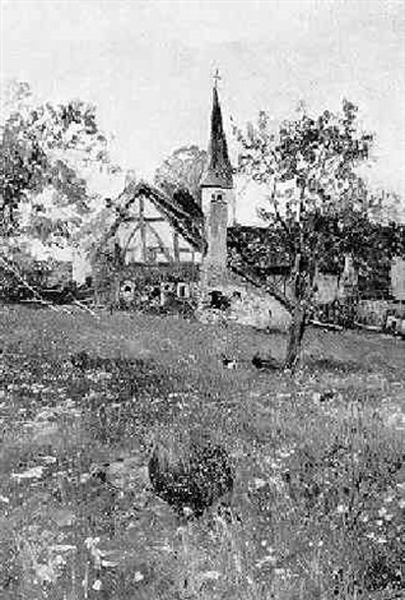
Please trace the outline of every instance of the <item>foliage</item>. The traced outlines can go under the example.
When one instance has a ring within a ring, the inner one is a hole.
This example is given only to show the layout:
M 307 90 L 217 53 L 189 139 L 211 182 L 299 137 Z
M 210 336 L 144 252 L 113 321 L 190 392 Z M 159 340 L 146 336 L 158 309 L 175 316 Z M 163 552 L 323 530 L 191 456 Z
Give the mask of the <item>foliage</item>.
M 174 151 L 155 172 L 155 184 L 160 187 L 171 197 L 178 191 L 188 191 L 196 201 L 200 201 L 200 182 L 204 171 L 206 167 L 207 157 L 207 153 L 194 145 L 187 147 L 182 147 Z
M 350 254 L 353 258 L 353 263 L 362 281 L 368 281 L 370 289 L 374 284 L 375 289 L 379 289 L 378 281 L 387 281 L 392 259 L 397 256 L 405 256 L 405 226 L 394 222 L 383 224 L 371 220 L 362 213 L 352 211 L 346 219 L 343 215 L 328 217 L 318 216 L 318 224 L 313 231 L 319 238 L 319 245 L 324 251 L 317 256 L 317 266 L 320 272 L 328 274 L 341 275 L 344 265 L 345 255 Z M 229 263 L 241 269 L 246 268 L 264 285 L 268 277 L 276 272 L 285 273 L 291 269 L 294 263 L 294 258 L 285 230 L 280 223 L 274 222 L 270 228 L 254 228 L 238 226 L 228 232 Z M 362 244 L 358 243 L 361 238 Z
M 348 101 L 344 101 L 342 113 L 336 116 L 327 111 L 315 119 L 304 113 L 299 119 L 282 123 L 277 133 L 272 131 L 268 117 L 264 112 L 260 113 L 257 127 L 249 126 L 246 135 L 235 128 L 237 138 L 242 147 L 239 158 L 239 170 L 254 180 L 267 186 L 269 190 L 269 208 L 260 212 L 263 219 L 278 227 L 278 234 L 284 238 L 284 247 L 288 249 L 293 265 L 297 254 L 302 262 L 299 270 L 307 276 L 312 274 L 315 266 L 324 252 L 326 238 L 336 241 L 341 218 L 349 219 L 364 208 L 367 194 L 364 183 L 356 174 L 355 167 L 368 158 L 373 136 L 357 131 L 356 114 L 358 109 Z
M 91 198 L 85 179 L 81 173 L 90 167 L 103 167 L 113 169 L 107 151 L 107 139 L 98 126 L 95 107 L 80 100 L 75 100 L 55 106 L 49 102 L 36 105 L 31 104 L 29 86 L 20 82 L 12 91 L 11 108 L 2 125 L 0 146 L 1 158 L 0 172 L 1 192 L 1 217 L 3 234 L 18 233 L 37 238 L 46 243 L 64 245 L 78 228 L 88 210 L 88 205 Z
M 356 167 L 368 159 L 373 139 L 372 135 L 359 130 L 357 119 L 357 107 L 345 99 L 341 113 L 335 115 L 327 110 L 315 119 L 302 112 L 297 119 L 283 122 L 276 133 L 266 113 L 261 111 L 256 127 L 249 123 L 246 134 L 234 127 L 234 131 L 241 146 L 239 158 L 239 171 L 268 188 L 269 208 L 261 211 L 261 215 L 272 227 L 289 256 L 291 280 L 285 303 L 292 313 L 291 343 L 286 361 L 286 366 L 293 366 L 297 361 L 298 353 L 305 327 L 306 315 L 311 306 L 317 271 L 322 270 L 339 270 L 344 252 L 350 254 L 360 241 L 349 235 L 351 220 L 357 221 L 358 214 L 364 214 L 367 198 L 367 191 L 363 182 L 356 172 Z

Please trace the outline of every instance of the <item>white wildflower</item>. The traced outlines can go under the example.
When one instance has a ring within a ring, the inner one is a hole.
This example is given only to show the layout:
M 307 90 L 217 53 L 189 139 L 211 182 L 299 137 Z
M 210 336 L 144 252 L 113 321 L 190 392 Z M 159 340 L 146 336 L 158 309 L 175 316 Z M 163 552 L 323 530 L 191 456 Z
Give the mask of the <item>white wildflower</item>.
M 100 591 L 102 588 L 102 584 L 101 580 L 98 579 L 97 578 L 93 584 L 92 589 L 96 591 Z
M 221 576 L 221 574 L 217 571 L 207 571 L 203 573 L 200 576 L 202 580 L 218 580 Z
M 257 568 L 261 569 L 264 565 L 268 565 L 272 566 L 276 564 L 277 560 L 277 558 L 272 554 L 267 554 L 267 555 L 255 563 Z
M 33 467 L 29 469 L 22 473 L 13 473 L 12 472 L 11 477 L 18 480 L 19 481 L 25 479 L 30 479 L 41 478 L 43 475 L 44 467 L 42 466 L 36 466 L 38 467 Z
M 265 487 L 267 482 L 264 479 L 260 478 L 255 478 L 253 481 L 254 487 L 257 489 L 261 489 L 261 488 Z
M 57 461 L 56 457 L 52 456 L 45 456 L 41 457 L 41 460 L 45 462 L 45 464 L 53 464 L 57 462 Z
M 51 545 L 50 548 L 51 551 L 59 552 L 63 552 L 76 551 L 76 546 L 68 544 L 54 544 L 56 545 Z

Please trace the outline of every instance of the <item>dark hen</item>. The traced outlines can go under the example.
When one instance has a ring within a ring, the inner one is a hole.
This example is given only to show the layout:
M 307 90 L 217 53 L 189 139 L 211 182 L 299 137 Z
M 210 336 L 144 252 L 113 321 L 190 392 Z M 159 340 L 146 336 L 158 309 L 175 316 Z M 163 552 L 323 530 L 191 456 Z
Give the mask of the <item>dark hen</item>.
M 266 358 L 262 358 L 257 352 L 252 359 L 252 363 L 256 368 L 261 369 L 274 370 L 278 368 L 279 366 L 274 358 L 270 357 Z
M 231 494 L 233 487 L 233 472 L 229 457 L 224 448 L 210 442 L 201 444 L 192 442 L 180 451 L 167 444 L 157 443 L 154 448 L 148 465 L 150 481 L 156 495 L 165 501 L 181 516 L 191 511 L 193 516 L 197 518 L 201 517 L 206 509 L 222 498 Z
M 79 369 L 83 371 L 90 367 L 91 359 L 87 352 L 86 351 L 82 351 L 72 356 L 71 355 L 70 360 L 71 362 L 74 367 Z

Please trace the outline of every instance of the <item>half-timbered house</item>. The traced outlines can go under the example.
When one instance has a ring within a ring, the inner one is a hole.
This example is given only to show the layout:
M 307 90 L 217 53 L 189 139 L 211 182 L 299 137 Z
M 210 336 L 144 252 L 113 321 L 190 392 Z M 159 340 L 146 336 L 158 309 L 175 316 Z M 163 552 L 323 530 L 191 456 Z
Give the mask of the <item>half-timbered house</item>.
M 93 256 L 93 278 L 97 302 L 135 306 L 140 304 L 164 306 L 169 297 L 186 300 L 192 299 L 209 306 L 210 299 L 222 294 L 230 298 L 235 318 L 242 322 L 267 326 L 288 320 L 288 315 L 274 298 L 259 292 L 229 268 L 229 252 L 238 236 L 256 236 L 254 229 L 236 227 L 233 172 L 228 153 L 217 89 L 214 85 L 210 140 L 207 167 L 201 183 L 201 205 L 188 193 L 179 191 L 170 198 L 161 190 L 144 182 L 128 184 L 118 200 L 113 221 Z M 288 270 L 284 265 L 277 264 L 272 277 L 285 287 L 285 275 Z
M 112 302 L 128 304 L 136 304 L 154 295 L 163 302 L 164 293 L 173 293 L 178 296 L 186 298 L 193 294 L 195 286 L 199 280 L 199 273 L 205 246 L 203 235 L 203 215 L 200 207 L 189 193 L 180 192 L 170 198 L 160 190 L 146 183 L 142 182 L 137 184 L 129 184 L 121 195 L 114 220 L 98 247 L 93 259 L 93 278 L 98 302 Z

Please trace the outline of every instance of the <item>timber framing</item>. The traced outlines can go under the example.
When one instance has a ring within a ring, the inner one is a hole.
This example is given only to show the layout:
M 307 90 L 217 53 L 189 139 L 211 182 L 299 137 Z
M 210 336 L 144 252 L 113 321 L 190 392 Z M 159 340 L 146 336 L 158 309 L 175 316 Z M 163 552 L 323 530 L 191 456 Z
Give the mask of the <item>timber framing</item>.
M 163 252 L 164 245 L 159 235 L 152 224 L 167 221 L 175 228 L 174 255 L 181 254 L 178 247 L 180 235 L 189 243 L 194 251 L 203 253 L 207 245 L 203 235 L 203 215 L 198 205 L 190 200 L 190 211 L 188 212 L 184 206 L 170 198 L 161 190 L 144 182 L 136 184 L 129 184 L 117 200 L 122 203 L 117 209 L 117 215 L 112 225 L 105 235 L 103 241 L 103 246 L 115 235 L 121 225 L 132 222 L 137 224 L 136 232 L 140 231 L 142 243 L 142 256 L 144 261 L 148 262 L 146 242 L 146 232 L 148 228 L 158 240 Z M 145 215 L 145 199 L 150 200 L 155 207 L 162 215 L 161 217 L 149 217 Z M 137 200 L 139 204 L 139 211 L 137 215 L 131 215 L 129 211 L 131 207 Z M 166 248 L 163 253 L 167 252 Z

